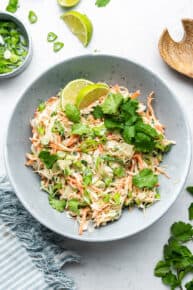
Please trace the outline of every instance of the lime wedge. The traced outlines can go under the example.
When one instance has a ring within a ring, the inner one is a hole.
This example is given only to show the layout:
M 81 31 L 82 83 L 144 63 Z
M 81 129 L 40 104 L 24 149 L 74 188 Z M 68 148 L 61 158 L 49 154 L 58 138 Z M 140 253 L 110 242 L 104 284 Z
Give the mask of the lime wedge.
M 76 100 L 76 104 L 80 109 L 84 108 L 88 106 L 93 102 L 99 99 L 100 97 L 105 95 L 108 94 L 109 90 L 109 87 L 107 86 L 109 85 L 97 83 L 99 84 L 91 84 L 85 87 L 80 90 Z
M 62 91 L 60 96 L 61 100 L 61 106 L 62 110 L 64 110 L 67 103 L 74 104 L 76 103 L 76 99 L 78 94 L 79 94 L 80 90 L 89 85 L 94 84 L 90 81 L 85 79 L 77 79 L 70 82 L 66 85 Z
M 86 15 L 80 13 L 76 11 L 69 11 L 71 12 L 64 13 L 61 17 L 67 25 L 73 34 L 76 35 L 81 42 L 84 46 L 87 46 L 91 39 L 93 30 L 92 24 L 91 22 Z
M 76 5 L 81 1 L 79 0 L 58 0 L 58 3 L 62 6 L 68 8 L 72 7 Z

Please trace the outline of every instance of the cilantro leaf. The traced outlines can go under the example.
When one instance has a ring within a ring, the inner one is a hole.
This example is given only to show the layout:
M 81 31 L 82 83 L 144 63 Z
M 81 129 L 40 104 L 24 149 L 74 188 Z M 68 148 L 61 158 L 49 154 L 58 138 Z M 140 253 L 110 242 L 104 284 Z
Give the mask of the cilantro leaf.
M 19 5 L 17 4 L 19 4 L 19 0 L 9 0 L 8 4 L 6 8 L 7 11 L 11 13 L 15 13 L 17 10 Z
M 35 12 L 31 10 L 30 10 L 28 15 L 28 19 L 31 24 L 33 24 L 37 22 L 38 20 L 38 18 Z
M 168 262 L 164 261 L 159 261 L 156 265 L 155 269 L 154 270 L 154 275 L 158 277 L 163 277 L 168 273 L 170 272 L 170 264 Z
M 171 271 L 169 272 L 163 277 L 162 278 L 163 283 L 169 286 L 171 286 L 171 289 L 174 289 L 181 284 L 180 283 L 178 280 L 176 275 L 174 275 Z
M 116 114 L 118 111 L 118 109 L 123 100 L 123 96 L 120 94 L 115 94 L 112 93 L 108 94 L 108 95 L 105 100 L 101 106 L 102 110 L 104 114 Z
M 76 123 L 78 124 L 74 124 L 72 127 L 72 134 L 77 135 L 81 135 L 88 134 L 90 133 L 90 129 L 87 125 L 80 123 Z
M 190 204 L 192 205 L 190 205 L 188 210 L 189 212 L 189 220 L 193 220 L 193 203 Z
M 136 131 L 139 132 L 143 133 L 147 135 L 152 138 L 157 138 L 159 136 L 156 130 L 148 124 L 146 124 L 142 122 L 138 122 L 135 127 Z
M 56 161 L 58 160 L 58 156 L 54 154 L 50 154 L 50 152 L 45 150 L 44 150 L 40 152 L 38 157 L 39 157 L 42 162 L 44 163 L 47 168 L 47 169 L 51 169 Z
M 185 284 L 186 289 L 188 290 L 192 290 L 193 288 L 193 280 L 191 280 L 191 281 Z
M 71 104 L 67 104 L 65 107 L 65 111 L 66 115 L 70 121 L 75 122 L 73 123 L 78 123 L 80 120 L 80 111 L 75 105 Z
M 141 132 L 137 132 L 135 136 L 134 144 L 136 148 L 137 151 L 147 153 L 153 151 L 153 150 L 155 147 L 155 143 L 153 139 L 149 136 Z
M 152 170 L 147 168 L 146 168 L 142 170 L 139 173 L 133 177 L 133 183 L 136 187 L 141 188 L 146 188 L 150 189 L 157 185 L 158 183 L 158 176 L 154 174 Z
M 124 127 L 124 125 L 117 121 L 112 118 L 105 118 L 104 123 L 104 124 L 107 129 L 120 129 Z
M 103 117 L 104 114 L 103 113 L 102 108 L 98 105 L 96 106 L 95 106 L 92 113 L 95 119 L 99 119 Z
M 141 119 L 141 118 L 137 112 L 138 106 L 139 106 L 139 102 L 137 100 L 133 100 L 129 98 L 127 101 L 123 102 L 120 109 L 121 113 L 120 112 L 122 119 L 123 117 L 126 123 L 125 124 L 130 126 L 131 125 L 138 120 Z
M 123 133 L 123 137 L 125 141 L 126 142 L 130 144 L 133 144 L 133 142 L 135 135 L 136 131 L 135 130 L 135 126 L 125 126 Z
M 193 229 L 191 224 L 187 223 L 185 223 L 180 221 L 175 223 L 174 223 L 171 228 L 171 233 L 174 238 L 179 241 L 184 242 L 191 240 L 193 237 Z
M 186 189 L 187 191 L 193 195 L 193 186 L 188 186 Z
M 68 207 L 70 211 L 75 212 L 73 213 L 79 214 L 79 200 L 74 198 L 74 199 L 69 200 L 67 204 Z
M 66 200 L 62 199 L 60 200 L 54 196 L 50 194 L 49 197 L 49 204 L 55 209 L 60 212 L 63 212 L 66 206 Z
M 107 5 L 110 1 L 111 0 L 96 0 L 95 5 L 99 7 L 103 7 Z

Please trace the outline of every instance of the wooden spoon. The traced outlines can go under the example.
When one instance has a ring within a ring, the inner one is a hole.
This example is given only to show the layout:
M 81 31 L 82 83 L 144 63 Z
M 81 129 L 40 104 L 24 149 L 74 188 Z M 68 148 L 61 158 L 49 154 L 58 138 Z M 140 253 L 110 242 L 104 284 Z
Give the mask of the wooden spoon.
M 160 38 L 159 43 L 159 48 L 160 54 L 164 61 L 171 67 L 177 71 L 189 77 L 193 78 L 193 19 L 183 19 L 182 22 L 184 29 L 184 35 L 183 39 L 179 42 L 176 42 L 171 38 L 167 29 L 164 30 Z

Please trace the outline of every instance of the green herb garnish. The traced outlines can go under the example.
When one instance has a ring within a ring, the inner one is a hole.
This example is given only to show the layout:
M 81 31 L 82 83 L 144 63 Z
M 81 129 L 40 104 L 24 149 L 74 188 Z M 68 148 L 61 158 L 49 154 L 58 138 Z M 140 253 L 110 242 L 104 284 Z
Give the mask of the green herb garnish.
M 189 220 L 193 220 L 193 203 L 190 204 L 192 205 L 190 205 L 188 211 L 189 209 Z
M 189 193 L 193 195 L 193 186 L 188 186 L 186 189 Z
M 178 288 L 182 289 L 182 281 L 185 276 L 189 273 L 193 271 L 193 256 L 190 250 L 187 246 L 183 245 L 183 243 L 193 239 L 193 228 L 191 224 L 186 223 L 179 221 L 181 222 L 174 223 L 171 228 L 171 236 L 167 243 L 164 247 L 163 252 L 163 260 L 159 261 L 156 265 L 154 271 L 154 275 L 161 278 L 163 283 L 170 286 L 171 290 Z M 193 285 L 193 280 L 185 284 L 186 289 L 191 290 Z
M 69 210 L 77 214 L 79 214 L 79 201 L 78 200 L 74 198 L 74 199 L 69 200 L 67 204 Z
M 103 7 L 107 5 L 110 1 L 111 0 L 97 0 L 95 3 L 95 5 L 99 7 Z
M 64 47 L 64 43 L 60 42 L 55 42 L 53 46 L 53 48 L 54 52 L 58 52 L 59 51 Z
M 118 109 L 121 103 L 122 103 L 123 97 L 121 94 L 116 94 L 110 93 L 106 98 L 102 105 L 101 106 L 102 112 L 105 114 L 114 114 L 118 112 Z
M 71 133 L 75 135 L 80 135 L 80 136 L 85 134 L 89 134 L 90 133 L 90 129 L 89 126 L 86 125 L 81 123 L 76 123 L 78 124 L 74 124 L 72 127 L 72 131 Z
M 133 177 L 133 183 L 136 187 L 141 188 L 146 188 L 151 189 L 157 185 L 158 183 L 158 176 L 154 174 L 152 170 L 147 168 L 142 170 L 138 173 L 138 174 Z
M 52 169 L 52 168 L 54 164 L 58 159 L 58 156 L 54 154 L 50 154 L 50 152 L 45 150 L 44 150 L 40 152 L 38 157 L 39 157 L 42 162 L 44 163 L 47 168 L 48 169 Z
M 65 111 L 66 115 L 70 121 L 75 122 L 73 123 L 78 123 L 80 120 L 80 111 L 75 105 L 71 104 L 67 104 L 65 107 Z
M 57 120 L 56 119 L 52 128 L 52 132 L 54 133 L 58 133 L 60 136 L 64 136 L 64 131 L 65 133 L 64 128 L 61 122 Z
M 15 13 L 17 10 L 19 6 L 18 3 L 19 5 L 19 0 L 9 0 L 8 4 L 6 8 L 7 11 L 11 13 Z
M 46 106 L 45 102 L 41 102 L 38 107 L 38 111 L 42 112 L 46 107 Z
M 37 22 L 38 20 L 38 18 L 35 12 L 31 10 L 30 10 L 28 15 L 28 19 L 31 24 L 33 24 Z
M 51 32 L 49 32 L 47 36 L 47 41 L 50 42 L 54 42 L 58 37 L 55 33 Z
M 56 210 L 60 212 L 63 212 L 66 206 L 66 202 L 67 204 L 66 200 L 62 199 L 60 200 L 53 195 L 50 194 L 49 197 L 49 204 Z

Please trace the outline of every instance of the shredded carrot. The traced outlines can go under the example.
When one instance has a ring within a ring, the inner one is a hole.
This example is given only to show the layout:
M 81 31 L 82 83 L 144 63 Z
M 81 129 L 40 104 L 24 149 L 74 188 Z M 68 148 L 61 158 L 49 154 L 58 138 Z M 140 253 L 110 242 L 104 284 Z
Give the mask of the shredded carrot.
M 143 160 L 141 154 L 136 154 L 132 157 L 136 160 L 137 160 L 140 170 L 144 168 L 144 165 Z
M 99 144 L 98 147 L 98 148 L 101 153 L 105 150 L 102 149 L 104 149 L 102 144 Z
M 120 92 L 120 88 L 118 84 L 115 85 L 111 88 L 117 93 L 118 93 Z
M 80 191 L 81 195 L 83 192 L 83 188 L 82 184 L 80 184 L 78 180 L 76 178 L 68 177 L 67 180 L 69 184 L 73 187 L 78 187 L 76 188 Z
M 135 99 L 140 96 L 140 90 L 139 90 L 135 91 L 135 92 L 131 94 L 130 98 L 133 99 Z
M 79 234 L 82 235 L 83 234 L 84 226 L 86 222 L 86 218 L 88 213 L 90 210 L 89 208 L 84 208 L 81 210 L 82 216 L 82 217 L 79 228 Z
M 75 135 L 72 135 L 69 139 L 66 145 L 68 147 L 69 147 L 75 144 L 79 139 L 79 137 Z

